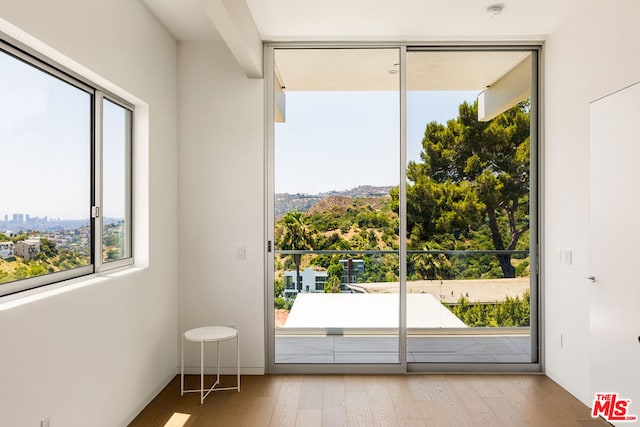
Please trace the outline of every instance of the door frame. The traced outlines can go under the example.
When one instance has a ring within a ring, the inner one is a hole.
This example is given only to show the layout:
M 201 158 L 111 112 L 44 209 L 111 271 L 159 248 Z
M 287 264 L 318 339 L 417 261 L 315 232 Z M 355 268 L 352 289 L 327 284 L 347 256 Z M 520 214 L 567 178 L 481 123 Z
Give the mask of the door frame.
M 265 372 L 271 374 L 303 374 L 307 373 L 330 374 L 396 374 L 412 372 L 493 372 L 542 373 L 544 368 L 543 333 L 543 278 L 541 272 L 543 224 L 539 197 L 541 185 L 542 134 L 542 53 L 543 42 L 528 42 L 476 43 L 418 43 L 368 42 L 359 43 L 337 42 L 330 43 L 314 42 L 269 42 L 264 44 L 263 52 L 264 58 L 265 141 L 264 162 L 265 177 L 264 184 L 264 211 L 265 301 Z M 275 352 L 274 265 L 274 196 L 275 112 L 275 73 L 274 54 L 277 49 L 314 49 L 363 49 L 398 48 L 400 56 L 400 107 L 399 112 L 400 134 L 400 205 L 399 209 L 400 229 L 399 332 L 400 363 L 390 364 L 275 364 Z M 532 76 L 530 126 L 530 242 L 529 252 L 531 269 L 530 277 L 531 307 L 530 319 L 532 363 L 408 363 L 406 347 L 407 338 L 406 311 L 406 166 L 406 95 L 406 55 L 408 50 L 441 51 L 467 51 L 526 50 L 532 53 Z

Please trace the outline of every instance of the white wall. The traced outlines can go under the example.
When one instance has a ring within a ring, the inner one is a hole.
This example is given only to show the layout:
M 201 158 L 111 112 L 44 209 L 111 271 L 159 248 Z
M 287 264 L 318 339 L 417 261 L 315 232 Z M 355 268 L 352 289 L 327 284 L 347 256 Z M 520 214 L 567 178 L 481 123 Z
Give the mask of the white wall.
M 240 332 L 242 374 L 260 374 L 264 372 L 264 194 L 264 175 L 263 80 L 249 80 L 223 43 L 180 42 L 178 55 L 179 71 L 179 226 L 179 329 L 183 331 L 195 327 L 213 324 L 235 324 Z M 199 364 L 199 346 L 192 344 L 185 348 L 185 364 L 192 373 Z M 223 352 L 222 366 L 228 368 L 236 366 L 232 348 Z M 235 252 L 238 247 L 246 247 L 246 259 L 238 260 Z M 206 362 L 209 367 L 215 366 L 215 353 L 213 347 Z
M 138 246 L 135 252 L 143 267 L 133 272 L 91 281 L 59 293 L 47 291 L 31 302 L 17 300 L 18 305 L 0 304 L 0 426 L 39 427 L 41 419 L 50 416 L 51 426 L 125 426 L 177 371 L 177 134 L 176 43 L 140 2 L 128 0 L 21 0 L 0 0 L 0 30 L 9 31 L 28 41 L 14 26 L 57 50 L 66 64 L 79 70 L 84 67 L 136 98 L 143 120 L 148 110 L 148 141 L 137 140 L 136 210 Z
M 590 0 L 584 12 L 573 21 L 550 36 L 546 45 L 545 88 L 545 151 L 544 174 L 545 183 L 543 191 L 545 227 L 544 238 L 545 256 L 544 260 L 545 292 L 546 373 L 587 405 L 591 405 L 589 366 L 589 284 L 583 278 L 589 274 L 588 203 L 588 167 L 589 137 L 588 102 L 640 80 L 640 26 L 636 25 L 640 12 L 640 4 L 635 0 L 616 1 Z M 573 250 L 573 265 L 560 264 L 560 248 Z M 563 346 L 560 348 L 560 333 L 563 333 Z

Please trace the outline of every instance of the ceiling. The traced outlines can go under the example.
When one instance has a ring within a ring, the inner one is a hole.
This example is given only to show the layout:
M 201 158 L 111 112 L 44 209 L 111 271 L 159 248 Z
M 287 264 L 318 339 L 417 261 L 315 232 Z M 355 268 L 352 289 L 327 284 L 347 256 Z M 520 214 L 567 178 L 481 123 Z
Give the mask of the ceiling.
M 332 41 L 337 40 L 354 41 L 373 40 L 377 41 L 470 40 L 540 40 L 557 29 L 583 8 L 585 0 L 498 0 L 504 7 L 503 14 L 491 18 L 486 12 L 487 8 L 497 2 L 490 0 L 333 0 L 314 1 L 305 0 L 245 0 L 263 41 Z M 208 0 L 142 0 L 157 17 L 178 40 L 222 40 L 205 11 L 205 5 Z

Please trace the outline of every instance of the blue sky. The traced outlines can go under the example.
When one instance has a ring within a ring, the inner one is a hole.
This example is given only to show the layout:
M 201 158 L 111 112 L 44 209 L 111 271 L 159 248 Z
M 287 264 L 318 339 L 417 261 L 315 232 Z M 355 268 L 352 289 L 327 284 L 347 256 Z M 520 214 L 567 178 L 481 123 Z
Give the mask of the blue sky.
M 399 185 L 399 97 L 397 92 L 288 92 L 286 96 L 286 123 L 276 123 L 275 136 L 275 192 L 304 193 L 313 194 L 333 190 L 344 190 L 363 185 Z M 432 121 L 443 123 L 450 119 L 457 117 L 459 105 L 464 101 L 473 102 L 478 94 L 474 91 L 416 91 L 407 93 L 407 160 L 419 160 L 422 140 L 426 124 Z
M 87 218 L 90 194 L 90 148 L 88 143 L 91 130 L 89 110 L 91 99 L 88 94 L 4 54 L 0 54 L 0 153 L 4 183 L 0 196 L 0 219 L 18 213 L 41 217 L 72 219 Z M 276 192 L 303 193 L 313 194 L 333 190 L 345 190 L 361 185 L 397 185 L 399 181 L 399 96 L 397 92 L 380 91 L 376 92 L 289 92 L 286 99 L 287 111 L 286 123 L 276 124 L 276 160 L 275 176 Z M 408 92 L 407 101 L 407 153 L 409 160 L 418 160 L 425 126 L 430 121 L 444 122 L 457 116 L 459 104 L 465 100 L 472 103 L 478 93 L 469 91 L 429 92 Z M 105 112 L 105 146 L 113 146 L 114 150 L 105 150 L 105 178 L 103 211 L 106 216 L 120 217 L 124 211 L 124 199 L 120 191 L 124 182 L 121 136 L 124 120 L 122 109 L 106 103 Z
M 0 158 L 2 162 L 2 189 L 0 193 L 0 220 L 15 213 L 39 217 L 70 219 L 88 219 L 90 206 L 91 116 L 91 95 L 0 52 Z M 116 148 L 105 152 L 105 162 L 111 166 L 104 169 L 105 182 L 112 184 L 105 187 L 104 212 L 116 214 L 124 211 L 124 198 L 114 188 L 122 188 L 124 177 L 122 171 L 123 159 L 122 128 L 124 121 L 122 108 L 105 108 L 105 146 L 110 145 Z

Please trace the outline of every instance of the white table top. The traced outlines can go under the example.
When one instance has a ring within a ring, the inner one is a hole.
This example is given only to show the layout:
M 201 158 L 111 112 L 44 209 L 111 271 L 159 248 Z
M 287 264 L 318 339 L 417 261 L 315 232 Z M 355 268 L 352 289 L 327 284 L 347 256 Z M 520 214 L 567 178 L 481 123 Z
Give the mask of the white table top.
M 205 327 L 202 327 L 189 330 L 184 333 L 184 338 L 190 341 L 205 341 L 203 342 L 220 341 L 235 338 L 237 335 L 237 330 L 229 327 L 219 326 L 209 326 Z

